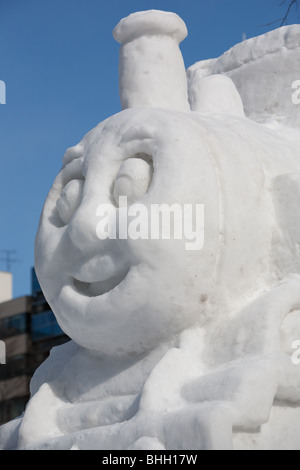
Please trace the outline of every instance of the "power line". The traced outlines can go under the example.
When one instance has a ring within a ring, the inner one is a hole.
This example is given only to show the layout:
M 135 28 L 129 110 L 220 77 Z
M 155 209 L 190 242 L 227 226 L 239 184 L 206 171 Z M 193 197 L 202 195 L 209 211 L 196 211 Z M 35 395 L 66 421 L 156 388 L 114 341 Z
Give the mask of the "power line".
M 12 263 L 20 262 L 20 260 L 13 257 L 11 256 L 16 253 L 16 250 L 0 250 L 0 252 L 5 254 L 5 256 L 4 258 L 0 258 L 0 261 L 2 261 L 6 263 L 6 271 L 9 272 L 11 271 L 11 267 Z

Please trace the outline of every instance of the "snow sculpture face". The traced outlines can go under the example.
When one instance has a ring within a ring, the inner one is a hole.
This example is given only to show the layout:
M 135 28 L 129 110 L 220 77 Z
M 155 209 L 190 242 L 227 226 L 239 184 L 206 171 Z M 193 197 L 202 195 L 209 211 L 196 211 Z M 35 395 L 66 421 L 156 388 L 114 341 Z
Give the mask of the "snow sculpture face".
M 203 250 L 186 250 L 186 238 L 180 240 L 128 239 L 99 239 L 96 230 L 99 219 L 97 212 L 98 204 L 113 204 L 118 212 L 118 196 L 127 196 L 128 204 L 141 203 L 151 211 L 151 204 L 192 204 L 203 203 L 209 216 L 205 226 L 205 235 L 209 233 L 209 227 L 216 224 L 216 212 L 214 192 L 216 186 L 214 173 L 203 143 L 179 113 L 141 108 L 124 111 L 100 124 L 84 138 L 80 144 L 68 150 L 65 156 L 63 168 L 56 180 L 46 202 L 36 242 L 36 268 L 46 296 L 64 331 L 82 346 L 108 354 L 118 354 L 143 351 L 153 347 L 159 342 L 191 325 L 199 318 L 210 288 L 216 242 L 213 236 L 208 239 Z M 202 156 L 199 160 L 199 149 Z
M 46 297 L 62 328 L 71 338 L 84 347 L 110 355 L 119 355 L 146 351 L 198 321 L 211 288 L 217 237 L 210 234 L 217 223 L 216 193 L 217 189 L 213 168 L 203 142 L 181 111 L 189 110 L 185 69 L 178 44 L 187 34 L 184 22 L 176 15 L 164 12 L 149 11 L 137 13 L 121 21 L 114 31 L 115 38 L 122 43 L 120 62 L 122 112 L 101 123 L 84 138 L 81 143 L 67 151 L 64 158 L 64 165 L 51 190 L 44 208 L 36 241 L 36 270 Z M 153 205 L 163 205 L 171 215 L 173 204 L 179 205 L 181 211 L 187 203 L 193 212 L 193 221 L 197 226 L 186 231 L 182 214 L 182 236 L 164 240 L 161 235 L 157 240 L 148 230 L 148 237 L 122 237 L 118 226 L 115 239 L 103 239 L 99 233 L 99 205 L 111 204 L 119 217 L 119 197 L 126 196 L 129 208 L 133 204 L 143 204 L 150 215 Z M 199 230 L 203 231 L 203 222 L 196 217 L 196 204 L 205 206 L 205 249 L 187 249 L 187 243 L 201 244 Z M 155 109 L 162 99 L 161 107 L 170 109 Z M 165 72 L 158 75 L 158 70 Z

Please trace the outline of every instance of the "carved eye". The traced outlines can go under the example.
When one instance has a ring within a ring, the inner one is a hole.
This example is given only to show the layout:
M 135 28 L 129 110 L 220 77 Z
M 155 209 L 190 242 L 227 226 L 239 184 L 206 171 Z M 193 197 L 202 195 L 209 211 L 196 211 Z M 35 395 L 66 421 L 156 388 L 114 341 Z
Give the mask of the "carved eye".
M 84 180 L 80 179 L 75 179 L 67 183 L 61 193 L 60 197 L 57 201 L 56 205 L 58 212 L 60 218 L 65 225 L 69 223 L 73 215 L 81 203 L 82 197 L 83 192 Z
M 117 175 L 114 190 L 114 198 L 118 206 L 120 196 L 126 196 L 128 205 L 129 205 L 137 201 L 148 191 L 153 175 L 153 166 L 151 157 L 145 154 L 141 154 L 141 156 L 133 157 L 125 160 L 121 166 Z

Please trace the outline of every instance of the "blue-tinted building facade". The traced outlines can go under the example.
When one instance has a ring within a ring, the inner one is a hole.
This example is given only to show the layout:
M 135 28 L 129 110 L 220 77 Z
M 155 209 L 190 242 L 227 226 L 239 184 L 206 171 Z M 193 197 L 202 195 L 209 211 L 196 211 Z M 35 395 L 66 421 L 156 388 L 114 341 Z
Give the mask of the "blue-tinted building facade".
M 29 386 L 30 380 L 35 370 L 47 357 L 52 347 L 63 343 L 69 340 L 59 326 L 43 294 L 37 279 L 34 269 L 32 269 L 32 289 L 31 296 L 20 297 L 0 304 L 0 340 L 4 341 L 6 348 L 6 364 L 0 364 L 0 425 L 20 415 L 24 409 L 29 398 Z

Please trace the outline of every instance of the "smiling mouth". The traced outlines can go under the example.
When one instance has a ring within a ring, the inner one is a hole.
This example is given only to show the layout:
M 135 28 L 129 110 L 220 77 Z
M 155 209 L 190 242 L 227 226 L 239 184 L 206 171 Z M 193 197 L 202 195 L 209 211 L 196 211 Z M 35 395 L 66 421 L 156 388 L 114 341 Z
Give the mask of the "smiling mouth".
M 73 285 L 77 292 L 86 296 L 93 297 L 99 296 L 109 292 L 119 285 L 125 278 L 129 271 L 128 266 L 126 269 L 114 276 L 108 279 L 103 281 L 93 282 L 86 282 L 80 281 L 76 278 L 72 278 Z

